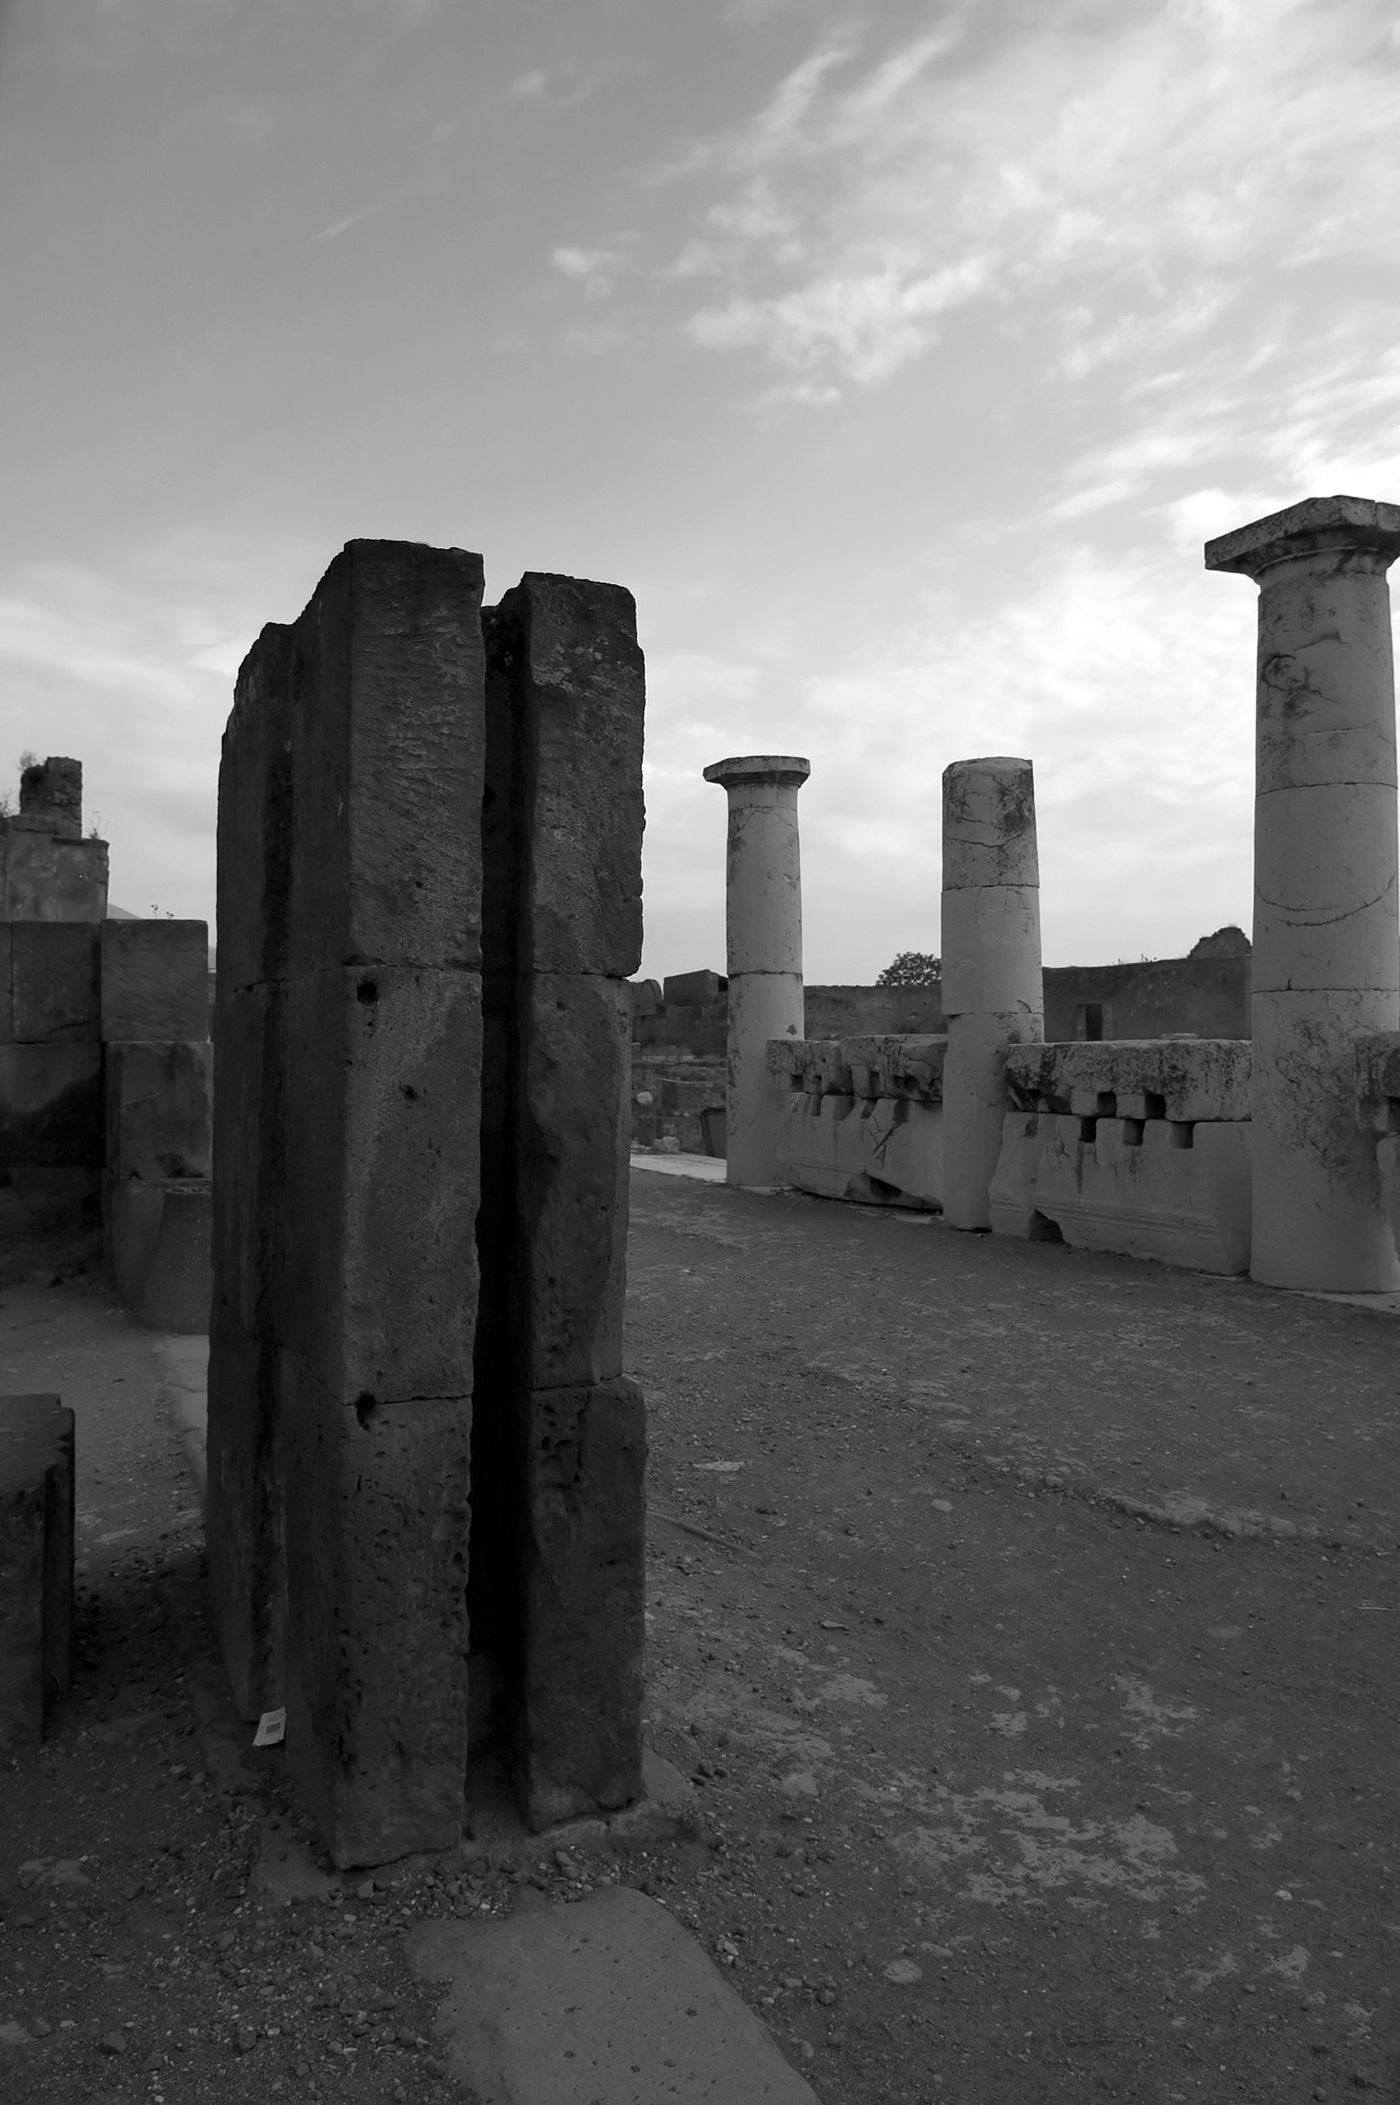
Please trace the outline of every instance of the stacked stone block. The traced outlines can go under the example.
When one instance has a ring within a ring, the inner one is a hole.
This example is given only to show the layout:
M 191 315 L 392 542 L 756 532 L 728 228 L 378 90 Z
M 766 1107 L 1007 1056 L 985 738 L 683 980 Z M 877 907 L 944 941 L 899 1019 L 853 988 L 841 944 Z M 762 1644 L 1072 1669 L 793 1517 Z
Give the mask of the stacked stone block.
M 507 1761 L 534 1824 L 635 1796 L 640 1780 L 641 1400 L 620 1375 L 628 973 L 637 963 L 642 678 L 629 597 L 611 588 L 531 576 L 482 622 L 480 557 L 400 543 L 355 542 L 340 555 L 297 624 L 266 629 L 242 669 L 220 776 L 214 1307 L 209 1398 L 209 1540 L 216 1619 L 236 1698 L 247 1715 L 285 1705 L 288 1764 L 339 1866 L 451 1845 L 463 1826 L 469 1757 L 489 1748 Z

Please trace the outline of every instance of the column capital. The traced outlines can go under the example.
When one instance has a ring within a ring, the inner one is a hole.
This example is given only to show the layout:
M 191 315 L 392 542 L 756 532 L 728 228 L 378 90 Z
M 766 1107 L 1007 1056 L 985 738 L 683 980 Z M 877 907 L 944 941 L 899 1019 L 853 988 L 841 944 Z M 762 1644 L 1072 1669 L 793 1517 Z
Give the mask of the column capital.
M 1277 563 L 1314 554 L 1358 553 L 1380 558 L 1376 567 L 1383 569 L 1400 554 L 1400 505 L 1346 495 L 1310 498 L 1205 543 L 1204 558 L 1206 570 L 1241 573 L 1254 578 Z
M 703 776 L 707 782 L 719 784 L 729 790 L 744 786 L 783 788 L 799 788 L 810 774 L 810 762 L 805 757 L 786 755 L 751 755 L 724 759 L 704 767 Z

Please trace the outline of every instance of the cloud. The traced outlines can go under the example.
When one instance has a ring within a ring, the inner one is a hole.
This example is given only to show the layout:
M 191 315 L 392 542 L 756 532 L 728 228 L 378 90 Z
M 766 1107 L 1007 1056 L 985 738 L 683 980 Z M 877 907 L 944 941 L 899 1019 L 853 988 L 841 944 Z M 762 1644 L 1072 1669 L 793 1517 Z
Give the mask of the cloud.
M 526 69 L 512 78 L 506 92 L 512 100 L 545 105 L 555 110 L 571 109 L 590 99 L 625 71 L 631 70 L 631 61 L 621 57 L 605 56 L 586 62 L 568 59 Z
M 1276 272 L 1390 253 L 1400 204 L 1399 58 L 1387 0 L 1273 0 L 1269 6 L 1163 0 L 1122 11 L 1073 0 L 1046 16 L 964 10 L 964 20 L 878 50 L 873 33 L 825 38 L 782 78 L 745 126 L 695 147 L 676 169 L 724 188 L 698 215 L 672 271 L 717 282 L 720 293 L 689 318 L 692 340 L 864 387 L 890 378 L 929 349 L 949 305 L 979 302 L 1007 327 L 1036 312 L 1068 379 L 1112 363 L 1159 355 L 1163 338 L 1189 341 L 1237 311 L 1261 258 Z
M 612 293 L 619 277 L 628 267 L 627 259 L 619 249 L 605 247 L 559 246 L 551 252 L 550 263 L 561 275 L 582 286 L 587 297 L 594 299 L 606 298 Z

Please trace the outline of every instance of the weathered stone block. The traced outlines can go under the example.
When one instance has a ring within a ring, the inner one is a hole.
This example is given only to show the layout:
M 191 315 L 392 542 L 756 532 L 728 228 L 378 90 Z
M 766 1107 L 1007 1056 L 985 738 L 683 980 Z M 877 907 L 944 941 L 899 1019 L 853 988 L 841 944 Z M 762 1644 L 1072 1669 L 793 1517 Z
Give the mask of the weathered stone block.
M 814 1194 L 861 1203 L 936 1211 L 942 1205 L 943 1107 L 904 1098 L 857 1098 L 794 1092 L 781 1100 L 777 1139 L 778 1170 L 783 1181 Z
M 158 1043 L 127 1040 L 109 1045 L 105 1061 L 107 1162 L 111 1175 L 152 1180 L 202 1178 L 210 1175 L 212 1048 L 209 1042 L 178 1041 Z
M 510 719 L 512 738 L 492 737 L 502 750 L 513 742 L 516 771 L 512 785 L 492 782 L 493 796 L 512 805 L 529 860 L 517 901 L 515 970 L 630 977 L 640 964 L 644 661 L 636 641 L 634 601 L 622 587 L 529 572 L 485 618 L 489 714 Z M 488 884 L 492 853 L 487 841 Z
M 60 836 L 52 819 L 0 818 L 0 920 L 101 923 L 107 911 L 108 844 L 93 839 L 73 840 Z
M 97 1041 L 99 1034 L 98 930 L 94 922 L 20 921 L 0 925 L 0 974 L 8 990 L 7 1037 L 16 1042 L 41 1044 Z
M 293 780 L 292 716 L 297 674 L 296 630 L 283 624 L 267 624 L 240 667 L 232 709 L 222 739 L 217 822 L 217 1005 L 225 994 L 285 979 L 290 971 L 290 907 L 292 836 L 296 816 Z
M 0 1045 L 0 1168 L 100 1168 L 104 1157 L 102 1061 L 101 1045 L 94 1043 Z
M 530 1398 L 525 1616 L 525 1813 L 535 1830 L 580 1813 L 627 1804 L 641 1792 L 641 1711 L 644 1646 L 645 1406 L 634 1383 L 621 1379 L 587 1387 L 548 1389 Z
M 281 1047 L 285 1041 L 285 987 L 230 986 L 220 969 L 215 1001 L 213 1051 L 218 1084 L 212 1104 L 212 1169 L 214 1198 L 212 1240 L 216 1304 L 246 1336 L 255 1337 L 272 1321 L 265 1298 L 279 1261 L 278 1201 L 282 1186 L 282 1134 L 285 1128 Z
M 1252 1047 L 1247 1040 L 1159 1040 L 1137 1041 L 1056 1042 L 1014 1045 L 1006 1055 L 1006 1087 L 1009 1106 L 1022 1110 L 1051 1109 L 1067 1112 L 1082 1104 L 1076 1115 L 1112 1115 L 1118 1093 L 1149 1108 L 1153 1115 L 1184 1123 L 1249 1119 Z
M 360 540 L 350 542 L 331 565 L 293 631 L 294 676 L 290 720 L 293 809 L 288 957 L 291 977 L 363 963 L 476 968 L 480 961 L 480 833 L 483 753 L 480 555 L 404 542 Z
M 606 1382 L 621 1373 L 630 1124 L 627 991 L 617 979 L 541 974 L 520 983 L 519 1092 L 514 1112 L 518 1239 L 511 1305 L 524 1350 L 524 1377 L 530 1389 Z
M 1081 1117 L 1014 1113 L 1005 1122 L 1002 1152 L 989 1196 L 994 1231 L 1033 1236 L 1050 1220 L 1073 1247 L 1107 1250 L 1227 1275 L 1248 1271 L 1250 1249 L 1250 1167 L 1248 1122 L 1203 1122 L 1193 1127 L 1159 1119 L 1144 1123 L 1100 1116 L 1087 1138 Z
M 284 1703 L 286 1575 L 280 1441 L 282 1357 L 270 1335 L 254 1340 L 216 1301 L 210 1323 L 206 1524 L 213 1618 L 236 1709 L 250 1720 Z
M 101 930 L 101 1034 L 105 1041 L 203 1041 L 209 1037 L 208 928 L 203 920 L 104 920 Z
M 725 990 L 719 975 L 711 970 L 702 970 L 683 974 L 667 976 L 663 982 L 663 1004 L 668 1009 L 675 1007 L 706 1007 L 720 1003 Z
M 211 1186 L 207 1179 L 151 1182 L 130 1178 L 111 1181 L 107 1212 L 108 1263 L 130 1310 L 148 1328 L 179 1335 L 203 1335 L 209 1331 L 212 1293 L 211 1244 Z
M 0 1396 L 0 1756 L 13 1757 L 31 1751 L 42 1739 L 46 1714 L 71 1684 L 74 1544 L 74 1414 L 53 1395 Z
M 467 1742 L 467 1577 L 471 1397 L 427 1397 L 350 1410 L 298 1358 L 284 1358 L 280 1399 L 286 1530 L 286 1743 L 288 1766 L 338 1869 L 381 1862 L 415 1851 L 449 1848 L 461 1834 Z
M 280 1118 L 261 1135 L 270 1156 L 258 1187 L 254 1233 L 264 1254 L 266 1303 L 277 1339 L 301 1354 L 343 1404 L 470 1393 L 477 1278 L 475 1227 L 479 1193 L 480 983 L 474 971 L 380 966 L 324 973 L 288 986 L 273 1007 L 273 1039 L 281 1082 Z

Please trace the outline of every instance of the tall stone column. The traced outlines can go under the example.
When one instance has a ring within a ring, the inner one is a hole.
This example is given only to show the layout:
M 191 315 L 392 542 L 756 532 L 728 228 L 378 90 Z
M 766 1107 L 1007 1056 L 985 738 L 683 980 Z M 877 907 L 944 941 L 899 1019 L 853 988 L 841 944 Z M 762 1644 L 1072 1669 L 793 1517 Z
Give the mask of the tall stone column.
M 1310 499 L 1209 542 L 1206 569 L 1239 572 L 1259 582 L 1253 981 L 1252 1172 L 1252 1277 L 1270 1285 L 1351 1292 L 1391 1290 L 1400 1284 L 1400 1262 L 1382 1209 L 1374 1140 L 1358 1122 L 1351 1047 L 1360 1034 L 1394 1031 L 1400 1023 L 1400 922 L 1397 918 L 1396 734 L 1387 568 L 1400 550 L 1400 506 L 1337 495 Z
M 729 798 L 726 897 L 728 997 L 726 1119 L 728 1183 L 771 1188 L 776 1176 L 777 1091 L 765 1059 L 769 1039 L 802 1036 L 804 1028 L 801 934 L 801 896 L 797 794 L 810 772 L 810 762 L 802 757 L 765 755 L 728 758 L 704 768 L 704 780 L 724 786 Z
M 992 757 L 953 762 L 943 773 L 942 999 L 949 1042 L 943 1072 L 944 1140 L 944 1215 L 949 1226 L 973 1231 L 990 1228 L 989 1188 L 998 1159 L 1007 1104 L 1002 1078 L 1007 1044 L 1041 1041 L 1044 1034 L 1037 841 L 1032 763 L 1022 758 Z

